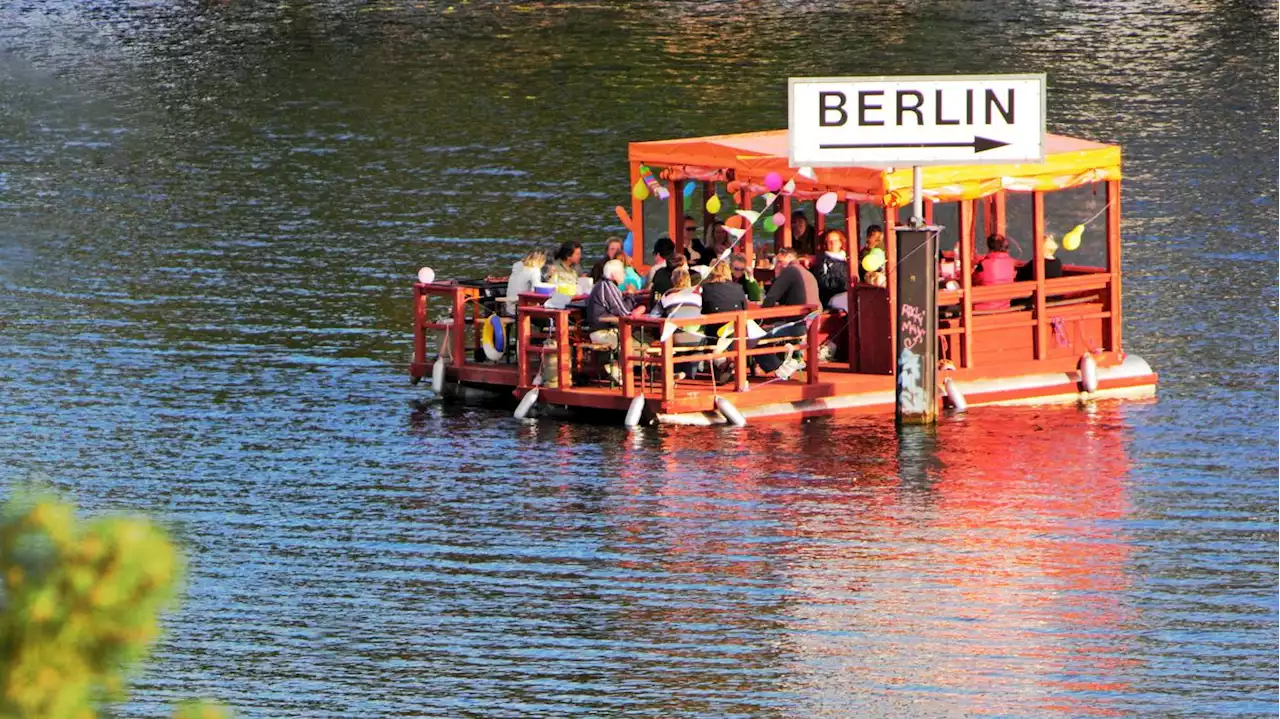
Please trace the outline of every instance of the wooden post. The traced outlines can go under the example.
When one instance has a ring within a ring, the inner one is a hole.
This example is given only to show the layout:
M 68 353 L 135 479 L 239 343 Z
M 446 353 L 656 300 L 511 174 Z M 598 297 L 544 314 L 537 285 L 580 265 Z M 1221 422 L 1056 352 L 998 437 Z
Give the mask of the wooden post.
M 754 267 L 754 244 L 753 237 L 754 233 L 753 224 L 749 224 L 746 229 L 746 233 L 739 244 L 739 251 L 743 253 L 746 259 L 747 267 L 749 273 Z M 755 195 L 745 190 L 741 193 L 743 200 L 739 207 L 751 208 Z
M 1110 285 L 1108 350 L 1118 353 L 1122 349 L 1121 271 L 1120 180 L 1106 181 L 1106 196 L 1108 205 L 1106 211 L 1107 270 L 1110 274 Z
M 815 385 L 819 380 L 818 335 L 820 322 L 816 319 L 807 325 L 805 358 L 806 368 L 806 385 Z M 811 306 L 809 311 L 822 310 L 821 306 Z
M 628 400 L 636 397 L 634 373 L 632 359 L 633 341 L 629 317 L 619 317 L 619 348 L 623 394 Z
M 783 196 L 782 201 L 782 211 L 786 219 L 781 236 L 781 246 L 775 241 L 775 254 L 783 247 L 789 248 L 793 246 L 793 242 L 791 224 L 791 196 Z
M 734 359 L 735 367 L 735 391 L 744 393 L 747 389 L 747 357 L 746 353 L 748 332 L 747 325 L 747 316 L 745 312 L 738 312 L 734 322 L 734 344 L 736 348 Z
M 701 183 L 703 192 L 702 203 L 702 215 L 703 219 L 701 225 L 704 234 L 706 227 L 710 226 L 717 217 L 706 210 L 706 203 L 715 192 L 715 183 L 708 182 Z
M 972 368 L 973 361 L 972 298 L 971 300 L 976 217 L 974 200 L 961 200 L 958 207 L 959 236 L 957 246 L 961 255 L 960 270 L 961 276 L 960 281 L 962 292 L 962 326 L 961 367 Z
M 558 388 L 562 390 L 571 387 L 571 367 L 572 357 L 568 324 L 568 311 L 557 311 L 556 318 L 557 349 L 558 357 L 557 370 Z
M 418 284 L 414 285 L 414 364 L 420 367 L 426 365 L 426 331 L 425 324 L 427 320 L 426 309 L 426 297 L 423 287 Z M 416 374 L 415 380 L 424 375 Z
M 933 225 L 934 211 L 934 201 L 926 199 L 923 204 L 924 208 L 924 220 L 927 225 Z
M 669 235 L 675 242 L 678 251 L 682 251 L 687 244 L 687 239 L 684 235 L 684 229 L 682 199 L 679 182 L 672 180 L 667 183 L 670 195 L 668 202 L 668 217 Z
M 531 386 L 529 372 L 528 349 L 531 324 L 529 316 L 517 309 L 517 346 L 518 388 L 525 389 Z
M 989 220 L 987 223 L 987 230 L 988 234 L 996 233 L 1001 234 L 1005 234 L 1007 230 L 1007 211 L 1006 194 L 1004 190 L 1000 190 L 990 197 L 989 208 Z
M 849 239 L 850 247 L 846 249 L 852 261 L 859 251 L 860 247 L 860 226 L 858 206 L 857 201 L 850 199 L 846 199 L 845 204 L 846 228 L 846 234 Z M 851 264 L 849 273 L 851 277 L 855 276 L 858 270 Z
M 466 308 L 464 301 L 463 291 L 459 288 L 455 288 L 452 295 L 452 322 L 450 335 L 452 343 L 452 362 L 455 367 L 462 367 L 465 361 L 466 351 L 465 339 L 468 321 L 465 315 Z
M 669 402 L 674 399 L 674 390 L 675 386 L 673 354 L 673 337 L 668 337 L 662 343 L 662 363 L 663 385 L 663 400 Z
M 633 264 L 637 267 L 644 267 L 645 248 L 644 225 L 644 208 L 643 201 L 635 198 L 632 194 L 631 213 L 633 241 L 632 256 Z M 629 194 L 634 185 L 641 180 L 640 169 L 641 163 L 633 161 L 630 165 L 631 184 L 628 190 Z
M 1035 298 L 1035 316 L 1036 320 L 1035 331 L 1034 355 L 1037 360 L 1046 359 L 1048 355 L 1047 340 L 1048 326 L 1046 312 L 1045 275 L 1044 234 L 1044 197 L 1041 191 L 1032 191 L 1032 238 L 1034 249 L 1032 261 L 1034 265 L 1034 278 L 1036 283 Z

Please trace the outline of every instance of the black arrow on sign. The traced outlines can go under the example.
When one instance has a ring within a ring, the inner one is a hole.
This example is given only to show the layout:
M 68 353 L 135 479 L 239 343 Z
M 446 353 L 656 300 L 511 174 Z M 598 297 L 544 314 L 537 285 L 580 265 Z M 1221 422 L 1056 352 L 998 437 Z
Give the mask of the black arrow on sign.
M 973 147 L 975 154 L 1005 146 L 1011 143 L 975 136 L 974 140 L 970 142 L 909 143 L 855 144 L 821 144 L 819 149 L 893 149 L 918 148 Z

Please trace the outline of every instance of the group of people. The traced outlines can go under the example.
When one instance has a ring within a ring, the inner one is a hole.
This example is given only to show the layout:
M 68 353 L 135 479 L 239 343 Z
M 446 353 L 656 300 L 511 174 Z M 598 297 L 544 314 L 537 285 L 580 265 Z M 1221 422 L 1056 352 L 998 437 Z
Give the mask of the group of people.
M 616 347 L 618 342 L 617 317 L 644 314 L 661 317 L 682 318 L 744 310 L 749 302 L 760 302 L 766 307 L 781 305 L 818 305 L 826 307 L 847 291 L 850 271 L 859 272 L 862 281 L 884 286 L 884 272 L 866 273 L 857 262 L 851 269 L 845 233 L 834 229 L 823 233 L 822 253 L 810 260 L 791 247 L 781 249 L 774 259 L 774 279 L 767 292 L 753 276 L 745 254 L 732 252 L 735 244 L 723 221 L 710 222 L 701 235 L 695 218 L 685 215 L 684 232 L 691 240 L 686 251 L 678 253 L 674 241 L 663 236 L 654 243 L 654 261 L 646 276 L 637 272 L 621 238 L 608 238 L 602 255 L 586 274 L 593 281 L 584 306 L 584 317 L 593 342 Z M 583 250 L 580 241 L 566 241 L 549 257 L 541 250 L 530 251 L 511 268 L 506 297 L 507 309 L 514 314 L 520 294 L 534 292 L 537 284 L 578 287 L 583 274 Z M 704 345 L 720 328 L 685 327 L 673 337 L 678 346 Z M 759 355 L 755 364 L 763 373 L 776 372 L 790 358 L 790 350 L 778 355 Z M 875 248 L 883 248 L 883 229 L 877 225 L 870 226 L 858 260 Z M 813 229 L 800 212 L 793 219 L 801 242 L 813 243 Z M 798 322 L 768 334 L 774 337 L 802 337 L 806 328 Z M 677 374 L 691 375 L 695 368 L 681 364 Z

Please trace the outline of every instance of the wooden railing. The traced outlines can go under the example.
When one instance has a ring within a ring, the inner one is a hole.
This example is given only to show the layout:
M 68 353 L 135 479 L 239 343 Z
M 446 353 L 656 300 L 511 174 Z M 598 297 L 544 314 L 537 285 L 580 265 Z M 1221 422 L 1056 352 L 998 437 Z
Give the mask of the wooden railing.
M 572 309 L 550 309 L 533 305 L 519 307 L 517 311 L 517 362 L 518 374 L 517 387 L 521 390 L 527 390 L 534 386 L 534 375 L 530 371 L 531 366 L 540 373 L 549 356 L 554 356 L 556 360 L 556 387 L 567 390 L 571 384 L 571 319 Z M 549 321 L 549 329 L 545 334 L 534 329 L 533 324 L 534 319 L 544 319 Z M 540 338 L 546 340 L 541 344 L 534 344 L 534 340 Z M 538 363 L 534 366 L 530 360 L 538 357 Z M 553 346 L 546 346 L 553 341 Z
M 661 368 L 663 400 L 674 400 L 676 384 L 674 369 L 677 363 L 709 362 L 720 359 L 732 360 L 734 370 L 734 390 L 742 393 L 747 387 L 747 359 L 752 356 L 777 354 L 783 350 L 778 338 L 771 343 L 763 343 L 755 347 L 748 347 L 748 321 L 779 321 L 802 320 L 813 311 L 821 309 L 816 305 L 748 309 L 743 311 L 710 314 L 678 319 L 635 316 L 619 318 L 619 350 L 622 368 L 622 392 L 627 399 L 637 396 L 635 368 L 651 365 Z M 699 347 L 684 347 L 677 357 L 674 335 L 659 342 L 660 353 L 650 354 L 647 350 L 652 345 L 637 343 L 632 336 L 632 329 L 646 329 L 659 336 L 667 323 L 679 328 L 701 326 L 707 335 L 709 329 L 732 322 L 734 340 L 727 351 L 717 353 L 712 345 L 703 350 Z M 805 352 L 806 384 L 817 384 L 819 376 L 817 348 L 818 321 L 808 323 L 804 333 L 795 337 L 793 346 Z M 640 354 L 634 353 L 638 345 Z
M 449 351 L 451 365 L 461 367 L 466 358 L 467 339 L 466 334 L 467 324 L 474 325 L 482 321 L 477 301 L 480 292 L 475 288 L 449 283 L 415 283 L 413 291 L 414 303 L 414 350 L 410 373 L 413 380 L 417 381 L 430 372 L 427 357 L 427 331 L 440 332 L 458 327 L 460 331 L 450 331 L 449 336 L 450 344 Z M 432 321 L 428 315 L 428 297 L 442 297 L 448 300 L 450 311 L 448 321 Z M 463 323 L 468 305 L 470 305 L 472 316 L 470 323 Z

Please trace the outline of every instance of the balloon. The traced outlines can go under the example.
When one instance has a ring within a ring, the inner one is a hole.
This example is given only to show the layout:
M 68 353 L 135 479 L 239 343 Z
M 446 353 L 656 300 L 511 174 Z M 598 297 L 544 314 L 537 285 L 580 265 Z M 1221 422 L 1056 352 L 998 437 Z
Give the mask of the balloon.
M 688 198 L 692 196 L 696 188 L 697 183 L 693 182 L 685 182 L 683 192 L 684 197 Z
M 650 196 L 650 192 L 647 186 L 643 180 L 637 180 L 632 189 L 632 194 L 635 199 L 643 201 Z
M 435 273 L 433 269 L 429 267 L 422 267 L 418 272 L 417 276 L 420 283 L 426 284 L 434 281 Z
M 623 226 L 630 230 L 632 223 L 631 219 L 627 211 L 620 205 L 615 207 L 615 212 Z
M 745 228 L 747 225 L 744 219 L 740 216 L 735 214 L 735 215 L 727 218 L 724 223 L 726 227 L 733 228 Z
M 783 185 L 783 181 L 780 175 L 775 172 L 769 172 L 764 179 L 764 185 L 769 191 L 775 193 L 779 191 Z
M 634 240 L 634 236 L 632 232 L 628 232 L 623 243 L 623 253 L 630 256 L 633 252 Z
M 690 196 L 685 196 L 683 202 L 683 208 L 686 212 L 692 210 L 693 206 L 693 198 Z
M 705 206 L 707 211 L 712 214 L 715 214 L 719 212 L 721 208 L 721 202 L 718 196 L 714 195 L 708 199 Z
M 861 264 L 863 269 L 868 272 L 875 272 L 880 270 L 884 266 L 886 259 L 883 250 L 879 248 L 873 248 L 863 259 Z
M 785 214 L 781 212 L 778 212 L 772 216 L 772 220 L 776 228 L 786 225 L 786 218 Z
M 827 192 L 817 199 L 815 206 L 817 212 L 824 215 L 830 213 L 835 207 L 838 198 L 836 192 Z
M 1068 251 L 1073 251 L 1079 248 L 1084 227 L 1083 225 L 1077 225 L 1067 232 L 1062 239 L 1062 248 Z
M 773 232 L 777 230 L 778 226 L 775 220 L 776 215 L 774 216 L 766 216 L 762 224 L 764 230 L 768 232 Z

